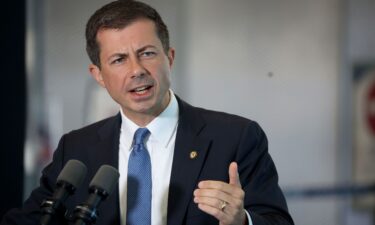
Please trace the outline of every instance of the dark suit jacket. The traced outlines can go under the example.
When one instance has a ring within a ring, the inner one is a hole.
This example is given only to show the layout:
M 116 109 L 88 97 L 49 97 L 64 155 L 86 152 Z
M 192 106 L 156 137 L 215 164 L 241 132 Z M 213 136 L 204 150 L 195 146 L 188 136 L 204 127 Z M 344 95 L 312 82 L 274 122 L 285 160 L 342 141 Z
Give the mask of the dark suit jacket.
M 245 193 L 244 205 L 250 214 L 254 225 L 271 225 L 294 224 L 287 210 L 287 206 L 283 195 L 278 185 L 278 177 L 276 169 L 268 151 L 266 136 L 260 127 L 256 122 L 225 113 L 211 111 L 194 107 L 178 99 L 179 105 L 179 123 L 177 132 L 169 191 L 167 221 L 168 225 L 202 225 L 219 224 L 215 218 L 198 209 L 192 199 L 193 191 L 200 180 L 219 180 L 228 182 L 228 166 L 233 160 L 238 163 L 241 183 Z M 34 190 L 21 209 L 15 209 L 5 215 L 1 224 L 18 224 L 27 225 L 38 224 L 40 216 L 39 207 L 42 200 L 52 195 L 57 177 L 66 162 L 71 159 L 81 160 L 88 168 L 88 174 L 81 187 L 66 202 L 66 208 L 71 211 L 76 205 L 84 202 L 88 195 L 87 189 L 90 181 L 100 166 L 106 164 L 118 167 L 119 134 L 122 116 L 118 115 L 64 135 L 60 141 L 57 149 L 54 154 L 53 162 L 44 169 L 40 182 L 40 187 Z M 119 199 L 118 188 L 99 207 L 99 216 L 96 224 L 103 225 L 120 225 Z M 63 213 L 58 213 L 50 224 L 66 224 Z M 198 156 L 193 159 L 189 158 L 191 151 L 196 151 Z

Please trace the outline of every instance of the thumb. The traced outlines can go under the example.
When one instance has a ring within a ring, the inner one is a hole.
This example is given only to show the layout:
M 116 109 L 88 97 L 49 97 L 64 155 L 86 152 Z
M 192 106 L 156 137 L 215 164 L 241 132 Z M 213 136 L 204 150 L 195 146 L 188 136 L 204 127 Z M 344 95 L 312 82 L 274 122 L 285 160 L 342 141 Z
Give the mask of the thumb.
M 236 186 L 241 187 L 241 185 L 238 172 L 238 166 L 236 162 L 232 162 L 229 167 L 229 184 L 235 185 Z

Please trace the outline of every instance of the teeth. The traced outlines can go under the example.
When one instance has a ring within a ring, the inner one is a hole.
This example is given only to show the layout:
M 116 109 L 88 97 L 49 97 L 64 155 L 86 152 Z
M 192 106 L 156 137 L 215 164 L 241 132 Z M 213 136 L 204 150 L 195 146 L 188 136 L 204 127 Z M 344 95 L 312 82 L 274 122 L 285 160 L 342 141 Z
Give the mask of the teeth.
M 148 91 L 145 90 L 141 91 L 136 91 L 137 94 L 143 94 L 147 92 Z
M 133 90 L 136 92 L 140 92 L 146 90 L 147 87 L 145 86 L 144 87 L 140 87 Z

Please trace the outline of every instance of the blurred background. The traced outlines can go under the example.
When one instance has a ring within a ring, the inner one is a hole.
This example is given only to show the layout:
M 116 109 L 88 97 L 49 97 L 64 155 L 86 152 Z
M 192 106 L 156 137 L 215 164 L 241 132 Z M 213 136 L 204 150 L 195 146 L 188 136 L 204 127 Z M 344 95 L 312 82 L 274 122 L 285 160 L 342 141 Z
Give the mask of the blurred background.
M 176 50 L 176 59 L 172 77 L 174 92 L 193 105 L 240 115 L 257 121 L 265 131 L 269 140 L 269 150 L 279 171 L 280 185 L 286 195 L 290 212 L 296 224 L 309 225 L 375 225 L 375 12 L 375 0 L 191 0 L 187 1 L 165 0 L 144 0 L 159 11 L 170 30 L 171 44 Z M 63 134 L 118 112 L 119 108 L 88 74 L 89 60 L 85 51 L 84 31 L 87 20 L 95 10 L 109 1 L 103 0 L 27 0 L 5 3 L 4 17 L 6 40 L 2 44 L 2 64 L 6 85 L 1 91 L 4 100 L 2 114 L 3 126 L 10 128 L 2 138 L 1 165 L 2 193 L 8 196 L 1 202 L 1 215 L 10 207 L 19 206 L 37 185 L 41 170 L 50 160 L 60 138 Z

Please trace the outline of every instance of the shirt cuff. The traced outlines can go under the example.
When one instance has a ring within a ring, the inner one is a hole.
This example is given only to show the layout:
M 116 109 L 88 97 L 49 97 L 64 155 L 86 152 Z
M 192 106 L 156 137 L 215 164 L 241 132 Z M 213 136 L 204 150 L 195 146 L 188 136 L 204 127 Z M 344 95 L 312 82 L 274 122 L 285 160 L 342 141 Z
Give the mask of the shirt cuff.
M 247 210 L 244 209 L 245 213 L 246 213 L 247 221 L 248 221 L 247 225 L 253 225 L 250 215 L 247 211 Z

